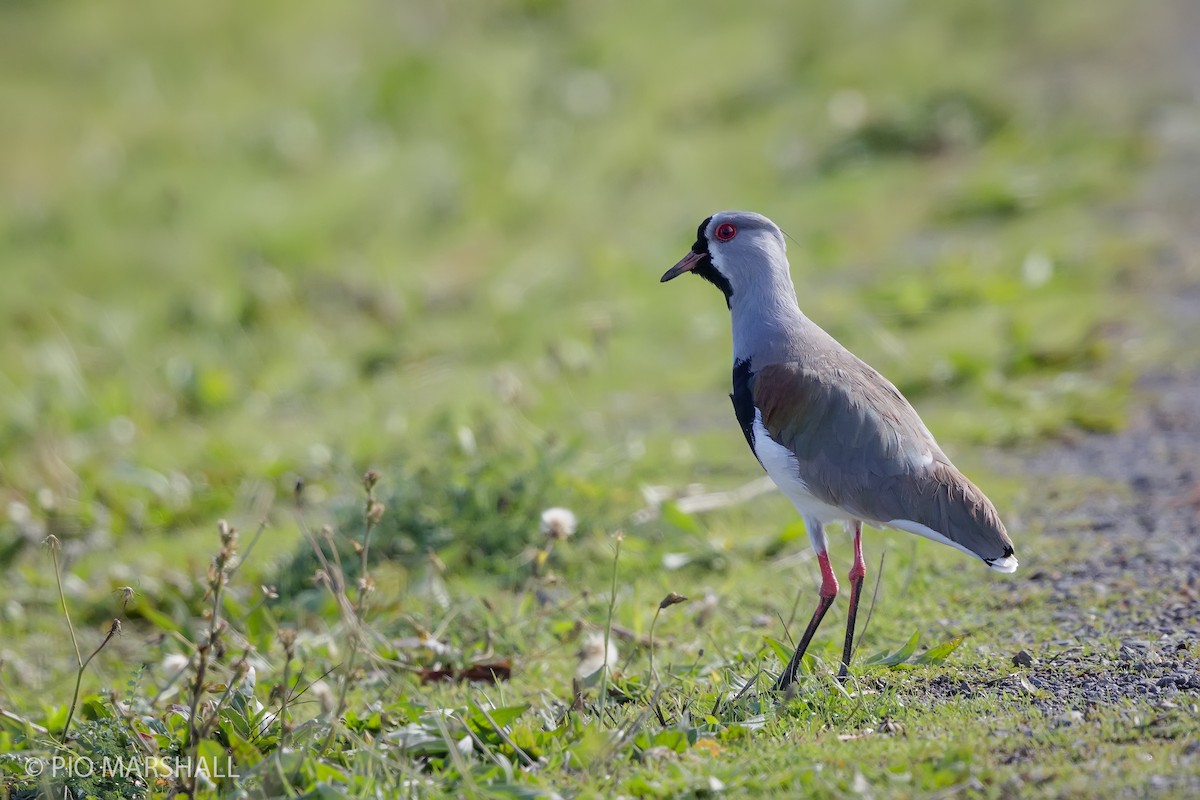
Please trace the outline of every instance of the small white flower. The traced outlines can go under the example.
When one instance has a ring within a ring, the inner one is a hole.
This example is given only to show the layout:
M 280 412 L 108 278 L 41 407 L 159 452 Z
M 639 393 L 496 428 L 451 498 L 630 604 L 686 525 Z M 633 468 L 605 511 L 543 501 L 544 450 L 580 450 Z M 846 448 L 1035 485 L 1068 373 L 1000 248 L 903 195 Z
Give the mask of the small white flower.
M 579 661 L 576 671 L 576 676 L 582 679 L 594 674 L 606 665 L 611 669 L 618 660 L 619 656 L 615 643 L 610 636 L 605 648 L 605 636 L 603 632 L 592 632 L 585 637 L 579 652 Z
M 541 532 L 552 540 L 564 540 L 570 537 L 575 533 L 577 525 L 576 515 L 568 509 L 560 507 L 552 507 L 543 511 L 541 517 Z
M 331 714 L 336 707 L 336 697 L 332 688 L 324 680 L 316 680 L 309 688 L 309 693 L 313 695 L 317 700 L 322 714 L 325 715 Z
M 174 694 L 183 680 L 184 676 L 190 665 L 190 660 L 188 656 L 176 653 L 166 655 L 159 664 L 161 692 Z
M 854 89 L 842 89 L 832 95 L 827 104 L 827 113 L 830 120 L 835 126 L 843 130 L 855 130 L 861 127 L 866 121 L 869 115 L 869 107 L 866 97 L 860 92 Z
M 458 444 L 462 453 L 469 456 L 474 455 L 477 451 L 477 446 L 476 439 L 472 430 L 465 426 L 460 426 L 456 432 Z
M 1022 278 L 1025 284 L 1031 287 L 1036 288 L 1044 285 L 1052 278 L 1055 264 L 1044 252 L 1034 251 L 1028 254 L 1022 264 Z
M 163 675 L 170 679 L 174 678 L 185 670 L 188 666 L 190 662 L 189 657 L 178 653 L 172 653 L 165 656 L 161 661 L 160 668 Z

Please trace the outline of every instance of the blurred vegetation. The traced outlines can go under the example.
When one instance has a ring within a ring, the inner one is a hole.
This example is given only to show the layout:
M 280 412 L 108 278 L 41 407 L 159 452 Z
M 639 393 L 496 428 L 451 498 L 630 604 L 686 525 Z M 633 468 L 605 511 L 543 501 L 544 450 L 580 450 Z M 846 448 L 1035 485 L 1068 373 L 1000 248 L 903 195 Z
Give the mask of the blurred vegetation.
M 415 453 L 394 468 L 379 496 L 390 511 L 373 534 L 373 554 L 392 565 L 419 569 L 430 553 L 465 572 L 503 574 L 510 572 L 514 559 L 531 551 L 543 539 L 538 523 L 542 511 L 565 501 L 591 521 L 606 516 L 593 487 L 570 479 L 574 450 L 549 440 L 517 446 L 500 431 L 434 426 L 428 431 L 429 453 Z M 277 578 L 279 592 L 288 597 L 313 588 L 312 576 L 322 565 L 306 542 Z M 357 578 L 359 573 L 352 539 L 337 538 L 338 554 L 348 577 Z M 333 510 L 340 529 L 353 529 L 362 512 L 358 502 L 346 502 Z M 604 492 L 608 501 L 616 492 Z
M 0 622 L 1 704 L 59 720 L 74 675 L 42 538 L 57 535 L 68 572 L 65 591 L 90 631 L 112 619 L 115 587 L 135 588 L 131 632 L 97 660 L 98 682 L 122 686 L 133 663 L 149 663 L 200 639 L 213 525 L 218 517 L 273 524 L 224 603 L 246 646 L 267 654 L 281 625 L 333 626 L 338 607 L 314 582 L 313 532 L 327 521 L 352 583 L 361 508 L 356 475 L 379 466 L 384 514 L 372 544 L 387 636 L 442 636 L 466 659 L 491 645 L 529 662 L 514 691 L 565 696 L 579 632 L 605 619 L 613 530 L 626 528 L 618 622 L 643 636 L 646 614 L 668 588 L 722 597 L 716 631 L 667 621 L 664 647 L 679 664 L 720 638 L 729 679 L 774 654 L 749 618 L 785 619 L 795 599 L 794 566 L 775 557 L 804 552 L 803 530 L 778 496 L 694 518 L 665 506 L 666 522 L 642 511 L 646 484 L 729 490 L 758 475 L 728 409 L 728 311 L 699 280 L 660 286 L 656 279 L 690 245 L 697 222 L 722 207 L 761 210 L 785 227 L 802 308 L 905 390 L 958 462 L 977 468 L 991 447 L 1122 426 L 1133 376 L 1157 346 L 1138 319 L 1155 240 L 1127 218 L 1130 199 L 1155 156 L 1152 115 L 1172 95 L 1145 55 L 1170 22 L 1132 3 L 914 0 L 728 3 L 451 2 L 96 4 L 0 3 L 0 265 L 0 554 L 8 579 Z M 887 532 L 873 539 L 893 552 L 884 591 L 904 591 L 944 641 L 989 609 L 955 554 L 916 544 Z M 591 728 L 563 735 L 590 765 L 571 791 L 700 792 L 692 775 L 657 776 L 639 766 L 605 784 L 611 761 Z M 980 771 L 968 755 L 923 753 L 903 791 L 942 789 Z M 828 726 L 863 725 L 900 712 L 893 693 L 849 715 L 827 686 L 808 699 Z M 569 505 L 582 521 L 571 544 L 545 554 L 537 515 L 549 505 Z M 790 770 L 774 790 L 850 791 L 845 761 L 830 774 Z M 893 652 L 910 636 L 909 622 L 883 615 L 867 641 Z M 973 470 L 1007 513 L 1027 497 L 1016 481 Z M 393 713 L 393 722 L 431 729 L 427 709 L 462 700 L 451 691 Z M 334 636 L 306 651 L 307 679 L 342 663 Z M 698 740 L 692 730 L 621 749 L 636 762 L 656 746 L 684 752 Z M 710 700 L 713 677 L 697 666 L 684 684 Z M 362 734 L 376 683 L 350 704 Z M 958 723 L 965 738 L 985 737 L 968 702 Z M 185 738 L 169 718 L 155 735 L 174 748 Z M 963 663 L 984 666 L 997 627 Z M 798 716 L 768 722 L 779 744 Z M 957 623 L 941 620 L 947 597 L 962 607 Z M 732 716 L 710 724 L 750 736 Z
M 510 424 L 585 440 L 591 453 L 661 482 L 663 453 L 680 432 L 725 430 L 726 315 L 701 286 L 660 288 L 654 280 L 705 215 L 725 206 L 762 209 L 788 229 L 802 303 L 809 313 L 919 399 L 929 392 L 976 411 L 932 416 L 949 442 L 1026 440 L 1073 425 L 1106 428 L 1119 423 L 1120 385 L 1103 331 L 1121 318 L 1116 287 L 1137 279 L 1139 242 L 1110 220 L 1148 153 L 1141 123 L 1153 99 L 1120 95 L 1121 62 L 1099 63 L 1094 49 L 1113 12 L 1073 3 L 1049 13 L 1030 2 L 981 4 L 968 10 L 944 3 L 765 4 L 755 13 L 723 5 L 638 11 L 582 3 L 301 5 L 273 11 L 220 1 L 189 9 L 15 3 L 4 8 L 1 101 L 14 112 L 0 134 L 5 290 L 0 296 L 0 449 L 7 500 L 34 506 L 42 489 L 59 516 L 122 533 L 204 524 L 229 506 L 245 476 L 317 480 L 421 446 L 429 418 L 498 404 L 512 410 Z M 743 458 L 722 435 L 702 439 L 681 472 Z M 646 459 L 617 455 L 631 441 Z

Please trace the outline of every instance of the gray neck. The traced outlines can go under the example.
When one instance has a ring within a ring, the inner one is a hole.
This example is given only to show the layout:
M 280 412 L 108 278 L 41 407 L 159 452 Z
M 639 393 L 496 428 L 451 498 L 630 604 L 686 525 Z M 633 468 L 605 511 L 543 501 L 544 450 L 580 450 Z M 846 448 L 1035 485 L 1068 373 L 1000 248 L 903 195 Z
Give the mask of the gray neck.
M 735 363 L 750 358 L 756 370 L 767 364 L 796 360 L 800 354 L 798 346 L 804 342 L 808 329 L 817 327 L 801 313 L 785 259 L 781 258 L 782 264 L 774 264 L 755 276 L 755 280 L 746 282 L 750 286 L 741 286 L 732 294 L 730 307 L 732 323 L 733 354 Z

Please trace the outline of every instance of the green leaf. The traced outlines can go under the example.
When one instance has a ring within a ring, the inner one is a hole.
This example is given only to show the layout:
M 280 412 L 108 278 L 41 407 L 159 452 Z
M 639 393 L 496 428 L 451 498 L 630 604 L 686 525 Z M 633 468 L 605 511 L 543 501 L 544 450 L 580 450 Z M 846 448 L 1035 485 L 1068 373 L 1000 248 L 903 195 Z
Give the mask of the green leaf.
M 338 788 L 328 783 L 320 782 L 310 791 L 300 796 L 302 800 L 342 800 L 348 796 Z
M 234 736 L 239 734 L 243 737 L 248 737 L 251 735 L 249 726 L 242 715 L 227 709 L 223 709 L 220 714 L 221 719 L 220 728 L 227 736 Z
M 920 636 L 919 631 L 916 630 L 904 646 L 890 655 L 878 654 L 867 661 L 866 664 L 877 666 L 895 666 L 906 662 L 913 654 L 916 650 L 918 645 Z
M 507 726 L 516 720 L 530 708 L 530 704 L 526 703 L 521 705 L 489 709 L 488 714 L 493 722 L 498 726 L 503 727 Z M 491 725 L 480 711 L 480 720 L 485 724 Z
M 964 637 L 960 635 L 930 649 L 913 659 L 913 663 L 920 664 L 937 664 L 941 663 L 963 643 Z
M 794 650 L 791 646 L 771 637 L 764 637 L 767 643 L 779 659 L 781 664 L 785 665 L 789 662 Z
M 236 731 L 228 730 L 225 731 L 229 744 L 228 749 L 230 754 L 239 765 L 251 767 L 259 763 L 264 757 L 260 749 L 246 739 L 239 735 Z
M 448 745 L 445 738 L 433 727 L 414 723 L 389 732 L 388 736 L 402 752 L 406 757 L 420 757 L 444 755 L 448 752 Z
M 94 720 L 109 718 L 114 716 L 106 698 L 99 695 L 89 695 L 81 702 L 81 719 Z
M 175 633 L 180 632 L 180 625 L 170 616 L 160 612 L 150 607 L 148 603 L 140 603 L 137 608 L 136 612 L 158 629 L 165 632 Z
M 66 722 L 68 711 L 68 706 L 64 705 L 56 705 L 51 707 L 46 711 L 43 722 L 44 726 L 53 731 L 60 731 Z
M 405 699 L 392 704 L 386 709 L 389 715 L 396 720 L 406 721 L 412 723 L 418 722 L 425 710 L 423 706 L 411 700 Z
M 702 532 L 700 526 L 696 521 L 694 517 L 681 510 L 675 503 L 669 502 L 664 502 L 661 507 L 661 512 L 663 520 L 685 532 L 699 535 Z
M 685 752 L 690 745 L 689 737 L 687 732 L 682 730 L 675 729 L 662 731 L 652 737 L 651 746 L 656 747 L 664 747 L 675 752 L 680 753 Z
M 233 758 L 221 745 L 210 739 L 204 739 L 199 742 L 196 770 L 208 776 L 214 783 L 218 783 L 222 780 L 230 778 L 238 772 L 237 765 Z
M 344 783 L 347 779 L 346 773 L 332 764 L 328 761 L 323 759 L 314 761 L 313 766 L 315 777 L 318 782 L 327 784 L 331 782 Z M 343 797 L 340 793 L 334 796 Z
M 769 637 L 765 637 L 769 645 L 779 658 L 781 665 L 781 669 L 786 667 L 790 662 L 795 650 L 794 646 L 782 642 Z M 798 671 L 801 674 L 813 674 L 815 662 L 814 659 L 810 654 L 806 653 L 801 659 Z

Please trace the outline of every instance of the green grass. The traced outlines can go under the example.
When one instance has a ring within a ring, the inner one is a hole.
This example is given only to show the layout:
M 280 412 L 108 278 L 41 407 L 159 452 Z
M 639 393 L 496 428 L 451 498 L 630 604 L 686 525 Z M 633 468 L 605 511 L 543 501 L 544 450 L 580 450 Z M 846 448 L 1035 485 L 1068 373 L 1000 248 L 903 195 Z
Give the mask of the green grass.
M 859 656 L 900 649 L 917 628 L 929 647 L 967 636 L 941 664 L 867 669 L 847 694 L 828 679 L 845 610 L 837 605 L 813 647 L 817 665 L 793 703 L 742 702 L 708 713 L 760 669 L 774 672 L 782 619 L 805 616 L 815 591 L 803 527 L 778 495 L 706 514 L 636 521 L 646 484 L 731 489 L 758 475 L 728 409 L 728 320 L 719 296 L 697 280 L 658 285 L 705 215 L 729 206 L 763 210 L 787 229 L 802 308 L 906 391 L 949 451 L 1006 511 L 1032 523 L 1016 532 L 1024 563 L 1035 569 L 1066 557 L 1030 514 L 1030 488 L 987 469 L 988 449 L 1123 425 L 1140 356 L 1159 345 L 1125 341 L 1141 310 L 1154 242 L 1122 217 L 1156 155 L 1147 120 L 1170 94 L 1136 49 L 1161 23 L 1125 2 L 839 4 L 609 4 L 538 0 L 507 4 L 217 3 L 0 4 L 0 260 L 0 557 L 8 572 L 0 623 L 0 707 L 52 731 L 2 723 L 0 751 L 46 757 L 65 720 L 77 669 L 43 537 L 61 539 L 66 596 L 85 656 L 118 616 L 125 628 L 86 671 L 76 753 L 126 752 L 132 724 L 164 755 L 188 746 L 160 662 L 203 641 L 216 520 L 272 524 L 224 595 L 220 611 L 229 624 L 210 699 L 234 686 L 202 748 L 233 747 L 252 795 L 310 791 L 480 795 L 676 796 L 727 791 L 915 796 L 952 788 L 983 795 L 1087 795 L 1097 779 L 1133 790 L 1182 756 L 1185 721 L 1174 715 L 1131 738 L 1154 714 L 1145 707 L 1099 709 L 1069 726 L 1044 718 L 1025 696 L 993 690 L 951 700 L 924 693 L 935 676 L 1001 677 L 1022 645 L 1055 639 L 1043 592 L 1033 584 L 990 596 L 958 555 L 896 533 L 871 533 L 868 560 L 888 551 L 879 600 Z M 319 564 L 307 540 L 330 521 L 354 601 L 361 504 L 357 475 L 378 467 L 385 513 L 372 535 L 367 639 L 312 576 Z M 611 690 L 584 686 L 582 707 L 568 713 L 581 641 L 609 623 L 643 638 L 668 591 L 692 598 L 659 615 L 653 683 L 647 646 L 620 639 L 620 674 Z M 300 630 L 289 674 L 304 687 L 324 677 L 334 700 L 310 689 L 295 705 L 294 749 L 280 746 L 281 726 L 251 737 L 253 699 L 276 711 L 285 662 L 277 631 Z M 488 686 L 422 684 L 416 670 L 511 662 L 512 680 Z M 579 514 L 580 531 L 547 554 L 538 514 L 560 504 Z M 546 760 L 533 770 L 474 708 L 514 709 L 505 734 Z M 331 747 L 318 756 L 353 649 L 361 650 Z M 239 685 L 234 665 L 244 650 L 253 653 L 257 686 Z M 396 745 L 405 725 L 431 749 L 419 758 Z M 609 596 L 615 531 L 623 530 L 616 597 Z M 460 761 L 446 747 L 472 734 L 480 739 Z M 138 593 L 127 610 L 114 592 L 125 585 Z M 695 622 L 706 590 L 720 601 Z M 24 774 L 10 761 L 9 793 Z

